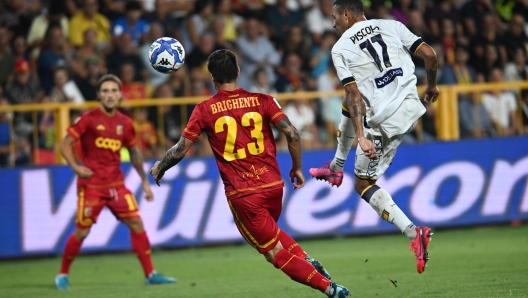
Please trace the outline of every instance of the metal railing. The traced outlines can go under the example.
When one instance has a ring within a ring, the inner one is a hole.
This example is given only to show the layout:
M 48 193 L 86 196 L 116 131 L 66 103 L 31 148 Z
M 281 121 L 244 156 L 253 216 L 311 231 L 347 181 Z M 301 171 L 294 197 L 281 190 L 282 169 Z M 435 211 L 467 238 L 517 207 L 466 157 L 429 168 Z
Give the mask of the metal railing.
M 438 101 L 432 105 L 436 108 L 436 119 L 437 139 L 445 141 L 456 140 L 460 139 L 458 104 L 458 96 L 465 93 L 496 92 L 503 90 L 511 90 L 518 94 L 518 104 L 520 108 L 520 94 L 522 89 L 528 89 L 528 82 L 510 82 L 506 83 L 492 83 L 482 84 L 439 86 L 441 92 Z M 37 120 L 39 113 L 46 111 L 53 113 L 55 133 L 54 153 L 58 162 L 64 162 L 58 147 L 61 140 L 66 134 L 66 130 L 71 122 L 70 113 L 73 109 L 83 111 L 98 106 L 99 102 L 87 102 L 82 104 L 66 103 L 47 103 L 0 106 L 0 113 L 7 112 L 11 131 L 13 133 L 13 113 L 27 113 L 31 115 L 33 127 L 32 136 L 32 143 L 33 163 L 39 164 L 37 151 L 39 147 L 39 124 Z M 187 106 L 196 104 L 208 98 L 204 96 L 200 97 L 162 98 L 139 100 L 127 100 L 122 102 L 120 107 L 133 110 L 133 118 L 137 119 L 140 107 L 155 107 L 157 111 L 158 143 L 161 148 L 165 147 L 164 116 L 163 107 L 176 105 L 181 106 L 180 110 L 181 128 L 185 127 L 188 119 Z M 274 95 L 283 106 L 288 100 L 302 100 L 322 98 L 334 96 L 343 97 L 344 90 L 327 92 L 306 92 L 282 93 Z M 417 128 L 418 139 L 421 141 L 422 127 L 420 122 Z M 11 155 L 15 154 L 15 145 L 11 137 L 10 146 Z M 522 116 L 517 124 L 519 134 L 522 134 Z M 418 93 L 423 97 L 424 86 L 418 86 Z M 330 147 L 334 145 L 334 138 L 329 138 L 330 141 L 326 145 Z M 332 136 L 330 123 L 326 128 Z M 519 116 L 521 116 L 522 109 L 518 108 Z M 11 166 L 14 161 L 12 157 Z

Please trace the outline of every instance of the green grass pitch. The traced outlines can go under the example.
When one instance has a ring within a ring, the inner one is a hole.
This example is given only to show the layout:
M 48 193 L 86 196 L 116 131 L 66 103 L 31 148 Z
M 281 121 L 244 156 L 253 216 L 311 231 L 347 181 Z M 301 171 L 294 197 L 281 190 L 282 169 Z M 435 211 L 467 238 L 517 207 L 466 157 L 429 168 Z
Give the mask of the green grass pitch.
M 431 260 L 424 274 L 420 275 L 416 272 L 414 258 L 407 249 L 408 243 L 404 236 L 398 234 L 321 240 L 299 241 L 306 251 L 325 265 L 336 281 L 349 287 L 355 297 L 528 297 L 528 225 L 518 227 L 498 226 L 436 231 L 429 248 Z M 153 258 L 157 270 L 178 279 L 176 285 L 145 286 L 139 263 L 132 253 L 97 255 L 80 255 L 73 264 L 70 277 L 71 289 L 66 291 L 55 291 L 53 281 L 60 264 L 60 258 L 0 261 L 0 298 L 35 297 L 156 297 L 268 297 L 273 298 L 326 297 L 321 293 L 294 282 L 270 264 L 248 245 L 161 251 L 154 251 Z M 390 280 L 395 280 L 396 288 Z

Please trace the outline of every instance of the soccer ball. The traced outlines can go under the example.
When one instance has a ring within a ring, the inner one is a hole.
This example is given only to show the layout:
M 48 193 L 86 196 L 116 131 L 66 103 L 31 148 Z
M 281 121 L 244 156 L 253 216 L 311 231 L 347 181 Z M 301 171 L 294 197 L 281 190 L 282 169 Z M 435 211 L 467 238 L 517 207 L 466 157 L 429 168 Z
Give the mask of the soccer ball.
M 185 61 L 185 51 L 181 43 L 177 40 L 173 38 L 167 37 L 162 37 L 153 42 L 150 48 L 149 53 L 149 61 L 153 68 L 157 71 L 161 73 L 170 73 L 176 71 L 181 68 Z

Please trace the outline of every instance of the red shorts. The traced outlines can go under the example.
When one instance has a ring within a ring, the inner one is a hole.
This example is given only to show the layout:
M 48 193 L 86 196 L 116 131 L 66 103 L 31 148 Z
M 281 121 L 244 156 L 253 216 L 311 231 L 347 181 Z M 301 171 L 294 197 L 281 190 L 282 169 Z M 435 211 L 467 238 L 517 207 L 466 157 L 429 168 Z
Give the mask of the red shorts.
M 280 230 L 277 223 L 281 213 L 282 207 L 283 188 L 268 190 L 242 197 L 230 200 L 228 202 L 236 224 L 238 229 L 245 240 L 262 254 L 266 253 L 275 247 L 279 241 L 279 236 Z
M 97 219 L 104 206 L 107 206 L 117 219 L 121 220 L 140 217 L 137 203 L 132 193 L 124 186 L 118 186 L 114 188 L 96 189 L 79 186 L 78 189 L 78 203 L 76 217 L 76 226 L 80 228 L 88 228 L 97 221 Z

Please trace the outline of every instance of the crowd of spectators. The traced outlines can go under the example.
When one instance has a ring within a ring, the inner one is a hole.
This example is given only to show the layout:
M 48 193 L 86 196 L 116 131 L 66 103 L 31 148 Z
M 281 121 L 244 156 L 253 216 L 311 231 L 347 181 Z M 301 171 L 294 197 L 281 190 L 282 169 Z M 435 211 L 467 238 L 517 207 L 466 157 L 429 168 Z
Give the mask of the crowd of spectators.
M 268 93 L 317 90 L 322 91 L 338 90 L 342 88 L 331 63 L 330 50 L 338 37 L 332 27 L 332 0 L 63 0 L 0 0 L 0 105 L 13 105 L 49 102 L 84 102 L 96 99 L 96 82 L 103 73 L 117 74 L 123 82 L 123 100 L 136 99 L 210 95 L 214 92 L 208 77 L 205 62 L 208 55 L 217 49 L 228 48 L 238 55 L 241 71 L 239 86 L 249 90 Z M 528 80 L 527 52 L 528 48 L 528 0 L 364 0 L 367 18 L 395 19 L 401 22 L 435 49 L 439 58 L 438 84 L 460 84 Z M 506 90 L 481 94 L 461 94 L 459 100 L 461 137 L 509 135 L 528 133 L 528 92 L 522 92 L 523 102 L 518 106 L 515 93 Z M 8 164 L 10 159 L 18 164 L 54 162 L 54 115 L 50 112 L 40 112 L 36 116 L 31 113 L 15 113 L 11 118 L 13 129 L 9 129 L 9 115 L 0 112 L 0 166 Z M 283 108 L 301 132 L 306 147 L 316 149 L 331 145 L 332 136 L 339 122 L 340 98 L 329 97 L 288 102 Z M 192 107 L 167 106 L 160 109 L 141 109 L 134 117 L 140 145 L 146 157 L 153 157 L 165 149 L 157 145 L 161 136 L 167 148 L 179 139 L 184 115 L 189 115 Z M 151 42 L 162 36 L 172 36 L 181 41 L 187 53 L 185 67 L 170 75 L 160 74 L 149 66 L 147 55 Z M 427 113 L 423 116 L 421 141 L 435 140 L 435 107 L 427 105 Z M 414 58 L 418 80 L 424 83 L 425 75 L 423 61 Z M 156 130 L 162 124 L 164 135 L 158 136 Z M 34 129 L 38 129 L 38 138 L 33 137 Z M 524 127 L 518 126 L 521 114 Z M 199 146 L 196 153 L 207 152 Z M 158 121 L 161 112 L 165 121 Z M 412 136 L 405 141 L 416 142 Z

